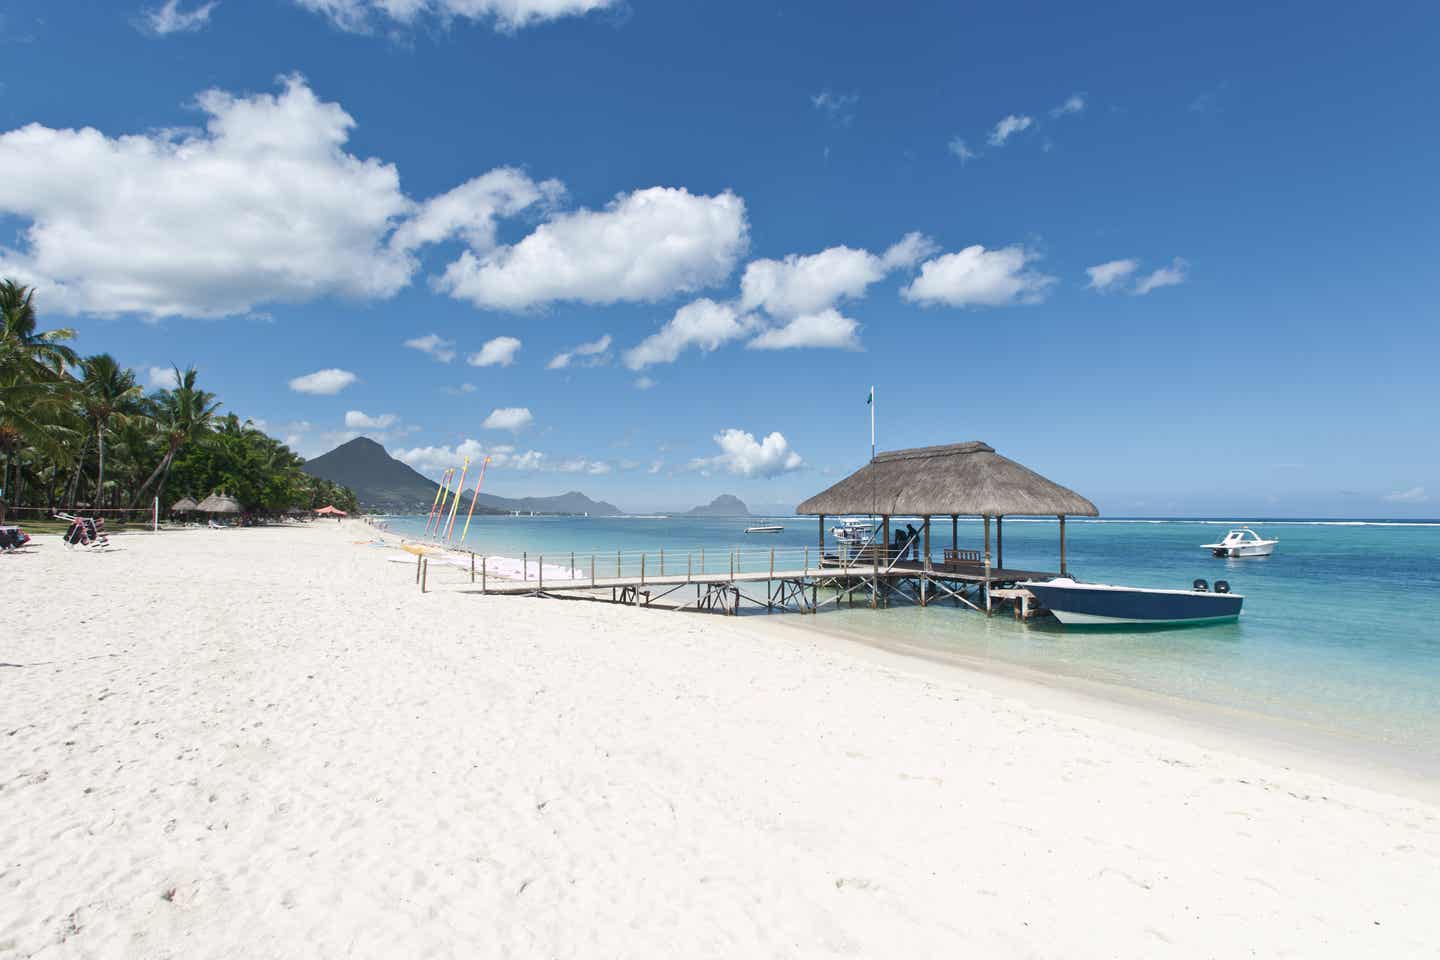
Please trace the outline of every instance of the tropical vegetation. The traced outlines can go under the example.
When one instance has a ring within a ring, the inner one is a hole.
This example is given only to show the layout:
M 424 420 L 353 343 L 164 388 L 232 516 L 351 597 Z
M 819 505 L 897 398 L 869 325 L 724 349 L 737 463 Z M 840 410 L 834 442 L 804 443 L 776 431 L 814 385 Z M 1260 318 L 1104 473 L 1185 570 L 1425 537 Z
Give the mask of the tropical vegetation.
M 236 498 L 249 513 L 273 515 L 332 504 L 353 514 L 359 507 L 350 489 L 302 472 L 303 459 L 248 421 L 223 410 L 218 398 L 200 386 L 198 370 L 174 368 L 171 386 L 146 392 L 134 373 L 105 353 L 82 357 L 71 345 L 77 334 L 70 328 L 41 329 L 33 289 L 11 280 L 0 281 L 0 504 L 28 509 L 20 516 L 40 517 L 58 510 L 148 511 L 155 497 L 163 506 L 185 494 L 199 500 L 217 491 Z

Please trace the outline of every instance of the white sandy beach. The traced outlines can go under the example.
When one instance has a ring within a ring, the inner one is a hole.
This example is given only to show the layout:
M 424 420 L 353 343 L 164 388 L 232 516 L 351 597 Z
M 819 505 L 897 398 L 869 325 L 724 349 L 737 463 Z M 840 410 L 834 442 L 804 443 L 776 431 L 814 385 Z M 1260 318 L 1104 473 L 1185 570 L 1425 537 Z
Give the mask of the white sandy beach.
M 741 619 L 463 593 L 460 570 L 431 571 L 433 592 L 420 595 L 410 567 L 388 562 L 364 524 L 122 535 L 107 555 L 70 554 L 51 536 L 30 554 L 0 558 L 8 614 L 0 655 L 0 956 L 264 957 L 808 957 L 1399 957 L 1440 956 L 1440 809 L 1422 798 L 1378 791 L 1360 770 L 1326 776 L 1264 756 L 1175 736 L 1171 727 L 1083 715 L 1040 686 L 997 688 L 970 672 L 873 652 L 771 619 Z

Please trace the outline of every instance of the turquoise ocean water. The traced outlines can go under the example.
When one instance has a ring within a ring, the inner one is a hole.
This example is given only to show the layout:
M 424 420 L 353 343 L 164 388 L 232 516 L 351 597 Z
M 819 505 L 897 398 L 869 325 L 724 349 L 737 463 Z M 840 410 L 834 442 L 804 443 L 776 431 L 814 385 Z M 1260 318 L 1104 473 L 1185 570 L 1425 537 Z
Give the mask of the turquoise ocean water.
M 1410 754 L 1432 769 L 1440 759 L 1440 522 L 1278 520 L 1250 525 L 1281 542 L 1272 558 L 1215 560 L 1199 545 L 1219 539 L 1232 522 L 1189 520 L 1073 520 L 1066 523 L 1069 571 L 1081 580 L 1181 589 L 1197 577 L 1227 579 L 1247 600 L 1239 623 L 1163 631 L 1069 631 L 1047 620 L 1021 625 L 1004 616 L 989 618 L 951 606 L 830 609 L 807 622 L 856 637 L 900 639 L 904 643 L 1268 716 Z M 545 562 L 568 564 L 572 549 L 582 569 L 595 551 L 600 576 L 614 573 L 616 549 L 631 574 L 644 550 L 652 574 L 662 547 L 672 573 L 704 546 L 711 569 L 734 547 L 748 550 L 746 566 L 761 569 L 770 545 L 782 550 L 818 546 L 815 518 L 778 518 L 786 527 L 781 535 L 745 536 L 745 519 L 476 517 L 464 547 L 483 553 L 512 556 L 545 554 Z M 1058 533 L 1055 521 L 1010 519 L 1005 522 L 1005 560 L 1008 567 L 1057 570 Z M 960 521 L 959 546 L 980 547 L 983 534 L 978 520 Z M 392 531 L 419 536 L 424 518 L 391 518 Z M 951 542 L 948 519 L 931 527 L 934 554 Z

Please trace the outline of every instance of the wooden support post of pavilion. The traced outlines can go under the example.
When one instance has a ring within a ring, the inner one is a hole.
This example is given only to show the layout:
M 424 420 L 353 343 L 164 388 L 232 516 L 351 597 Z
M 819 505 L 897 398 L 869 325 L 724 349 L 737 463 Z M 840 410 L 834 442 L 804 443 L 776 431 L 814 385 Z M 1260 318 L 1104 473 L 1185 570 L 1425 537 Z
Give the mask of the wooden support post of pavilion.
M 1062 514 L 1058 516 L 1059 522 L 1060 572 L 1062 577 L 1067 576 L 1066 545 L 1066 516 Z
M 1003 514 L 996 518 L 997 569 L 1003 570 L 1005 567 L 1003 556 Z
M 991 568 L 991 518 L 986 514 L 983 518 L 984 528 L 984 587 L 985 610 L 987 615 L 991 614 L 990 580 Z

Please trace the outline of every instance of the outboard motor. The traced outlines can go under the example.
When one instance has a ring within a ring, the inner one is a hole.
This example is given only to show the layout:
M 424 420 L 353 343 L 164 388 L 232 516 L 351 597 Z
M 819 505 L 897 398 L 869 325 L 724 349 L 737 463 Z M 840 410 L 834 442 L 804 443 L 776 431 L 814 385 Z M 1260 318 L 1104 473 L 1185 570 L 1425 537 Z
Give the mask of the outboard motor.
M 1216 580 L 1214 586 L 1214 592 L 1218 594 L 1228 594 L 1230 591 L 1230 586 L 1226 580 Z
M 1208 592 L 1209 587 L 1207 581 L 1198 577 L 1192 584 L 1192 589 L 1197 592 Z

